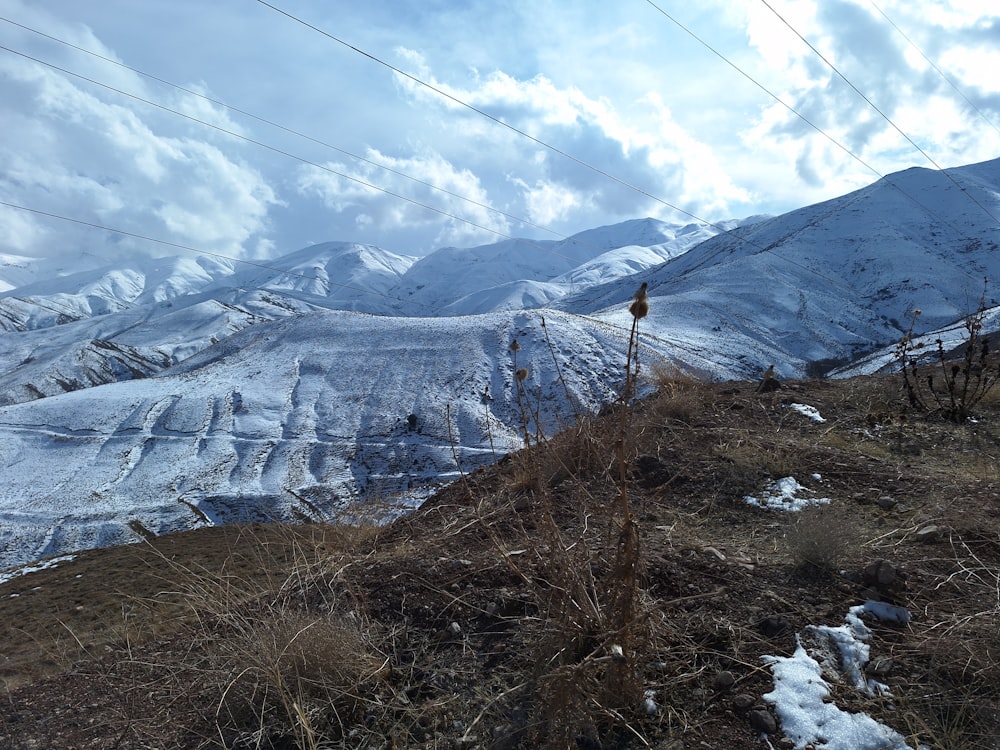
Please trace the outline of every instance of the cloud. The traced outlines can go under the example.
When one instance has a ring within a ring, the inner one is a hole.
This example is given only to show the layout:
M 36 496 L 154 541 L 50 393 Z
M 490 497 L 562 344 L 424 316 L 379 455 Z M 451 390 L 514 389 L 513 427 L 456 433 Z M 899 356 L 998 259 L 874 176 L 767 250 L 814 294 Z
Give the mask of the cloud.
M 466 86 L 453 86 L 439 81 L 418 52 L 399 50 L 420 77 L 452 98 L 445 98 L 401 76 L 398 84 L 414 99 L 446 109 L 452 121 L 481 123 L 481 117 L 455 102 L 460 101 L 481 110 L 544 143 L 556 147 L 554 151 L 496 126 L 486 130 L 473 127 L 470 132 L 482 143 L 481 150 L 504 153 L 509 164 L 506 172 L 510 183 L 519 187 L 523 209 L 535 223 L 581 221 L 595 212 L 621 217 L 668 211 L 670 203 L 693 213 L 725 215 L 731 205 L 749 200 L 750 194 L 733 183 L 713 151 L 677 122 L 657 91 L 648 91 L 634 102 L 616 103 L 605 97 L 590 97 L 574 86 L 560 87 L 543 74 L 521 80 L 499 69 L 485 75 L 475 74 Z
M 421 228 L 442 225 L 434 240 L 442 245 L 469 242 L 491 242 L 508 235 L 511 230 L 508 218 L 493 208 L 490 197 L 477 176 L 469 169 L 459 169 L 437 152 L 429 150 L 407 157 L 395 157 L 370 148 L 364 156 L 369 161 L 350 164 L 329 161 L 320 166 L 304 165 L 298 169 L 296 186 L 301 195 L 319 197 L 330 210 L 352 216 L 356 226 L 380 225 L 392 230 Z
M 209 251 L 239 256 L 252 251 L 256 237 L 267 230 L 269 210 L 281 202 L 260 172 L 236 156 L 231 141 L 226 152 L 189 124 L 152 110 L 145 114 L 131 101 L 80 82 L 38 64 L 8 57 L 0 61 L 0 76 L 9 102 L 1 107 L 5 122 L 16 123 L 0 147 L 0 193 L 12 203 Z M 82 244 L 106 263 L 135 252 L 162 255 L 176 252 L 162 246 L 88 230 L 33 215 L 20 223 L 36 229 L 16 232 L 4 246 L 6 250 L 31 255 L 53 254 L 52 239 L 62 237 L 63 252 L 80 252 Z M 187 95 L 186 109 L 222 123 L 227 119 L 202 100 Z
M 746 18 L 747 37 L 768 67 L 767 79 L 776 95 L 824 132 L 820 133 L 774 100 L 764 103 L 754 123 L 742 131 L 743 141 L 761 157 L 769 156 L 775 176 L 787 174 L 790 187 L 801 181 L 808 190 L 799 193 L 800 202 L 849 191 L 906 166 L 933 166 L 911 141 L 942 167 L 994 157 L 1000 146 L 1000 130 L 987 130 L 952 87 L 921 55 L 927 54 L 961 86 L 977 81 L 948 59 L 966 46 L 964 40 L 973 28 L 991 28 L 995 24 L 982 16 L 972 24 L 968 8 L 953 14 L 947 2 L 881 2 L 884 17 L 871 4 L 852 0 L 803 0 L 796 2 L 770 2 L 777 12 L 836 68 L 836 72 L 763 4 L 749 6 Z M 782 182 L 774 181 L 774 198 L 782 199 Z M 997 107 L 997 98 L 981 97 L 986 107 Z M 976 52 L 969 57 L 981 65 L 988 58 Z M 980 13 L 996 16 L 996 10 L 983 6 Z M 994 76 L 989 87 L 999 94 Z
M 512 182 L 522 191 L 524 201 L 531 221 L 543 226 L 552 225 L 565 220 L 575 211 L 583 207 L 589 199 L 585 199 L 580 192 L 548 180 L 537 180 L 532 186 L 518 178 L 512 178 Z
M 313 5 L 301 17 L 587 164 L 569 159 L 261 6 L 248 10 L 235 0 L 138 4 L 126 14 L 113 4 L 0 1 L 2 15 L 313 137 L 309 141 L 11 25 L 1 26 L 6 45 L 343 174 L 338 176 L 7 53 L 0 55 L 0 195 L 4 200 L 228 255 L 288 252 L 308 243 L 347 238 L 419 255 L 441 244 L 479 244 L 507 235 L 534 237 L 571 234 L 585 228 L 643 215 L 688 222 L 667 203 L 713 221 L 756 213 L 785 211 L 869 184 L 877 175 L 928 163 L 762 3 L 728 0 L 665 6 L 677 20 L 875 169 L 875 173 L 796 117 L 653 7 L 559 3 L 359 5 L 346 16 Z M 967 103 L 867 0 L 769 0 L 770 4 L 943 166 L 978 161 L 1000 154 L 1000 30 L 1000 10 L 987 0 L 879 0 L 879 6 L 975 104 Z M 23 213 L 7 226 L 2 253 L 93 252 L 108 260 L 134 252 L 161 254 L 171 249 Z M 357 152 L 455 194 L 447 194 L 344 156 Z M 437 209 L 437 213 L 354 181 L 349 176 Z M 203 24 L 181 23 L 196 11 Z

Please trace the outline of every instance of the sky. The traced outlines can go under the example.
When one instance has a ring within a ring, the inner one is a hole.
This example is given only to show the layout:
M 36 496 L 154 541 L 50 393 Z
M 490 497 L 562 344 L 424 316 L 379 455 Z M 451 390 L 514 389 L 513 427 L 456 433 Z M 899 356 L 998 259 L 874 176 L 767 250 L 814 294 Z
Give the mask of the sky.
M 649 216 L 681 224 L 780 213 L 846 193 L 909 167 L 946 168 L 1000 157 L 1000 8 L 991 0 L 627 0 L 613 3 L 557 0 L 421 0 L 212 0 L 0 0 L 0 203 L 0 227 L 0 256 L 97 266 L 138 255 L 173 255 L 181 247 L 238 258 L 265 260 L 326 240 L 354 241 L 417 257 L 443 246 L 474 246 L 513 237 L 558 239 L 588 228 Z

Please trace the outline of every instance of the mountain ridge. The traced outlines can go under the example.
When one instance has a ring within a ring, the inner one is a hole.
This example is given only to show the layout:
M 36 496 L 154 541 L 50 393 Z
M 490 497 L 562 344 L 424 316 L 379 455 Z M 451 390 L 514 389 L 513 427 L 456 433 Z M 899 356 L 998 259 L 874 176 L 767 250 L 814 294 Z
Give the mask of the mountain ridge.
M 85 546 L 136 539 L 135 523 L 153 533 L 210 523 L 267 518 L 329 518 L 372 496 L 391 497 L 401 509 L 419 501 L 426 489 L 455 476 L 455 454 L 471 468 L 517 447 L 520 431 L 511 342 L 518 340 L 517 367 L 526 366 L 532 407 L 546 433 L 614 400 L 632 321 L 626 307 L 640 281 L 647 283 L 651 310 L 640 326 L 640 360 L 716 380 L 755 378 L 770 363 L 783 378 L 851 362 L 898 342 L 914 307 L 922 308 L 920 335 L 947 327 L 970 311 L 983 291 L 983 277 L 1000 277 L 997 226 L 977 203 L 1000 204 L 1000 159 L 951 171 L 952 177 L 911 169 L 845 196 L 778 217 L 757 217 L 708 229 L 644 219 L 588 230 L 564 241 L 513 240 L 416 259 L 349 242 L 323 243 L 238 272 L 217 261 L 151 261 L 143 278 L 106 269 L 58 283 L 1 293 L 0 376 L 0 461 L 6 485 L 0 493 L 0 566 Z M 875 371 L 887 358 L 875 354 L 862 371 Z M 988 287 L 987 306 L 997 304 Z

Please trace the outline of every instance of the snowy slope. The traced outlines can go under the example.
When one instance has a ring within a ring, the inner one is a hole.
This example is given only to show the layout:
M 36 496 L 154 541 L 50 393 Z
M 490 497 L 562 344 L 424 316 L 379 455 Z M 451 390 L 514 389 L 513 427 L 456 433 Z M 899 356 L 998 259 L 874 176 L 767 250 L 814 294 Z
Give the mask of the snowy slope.
M 417 259 L 393 253 L 374 246 L 343 242 L 329 242 L 308 247 L 262 265 L 239 265 L 231 276 L 220 280 L 208 288 L 265 289 L 288 292 L 299 292 L 328 308 L 387 314 L 400 307 L 401 303 L 391 295 L 391 291 Z
M 64 275 L 55 275 L 0 294 L 0 330 L 19 331 L 43 328 L 85 318 L 124 310 L 137 305 L 159 302 L 181 296 L 197 293 L 214 280 L 232 273 L 233 263 L 209 256 L 194 258 L 173 257 L 156 259 L 140 258 L 125 266 L 103 268 Z
M 519 340 L 518 366 L 529 366 L 528 391 L 549 432 L 573 417 L 536 313 L 495 314 L 454 319 L 386 318 L 346 312 L 319 312 L 250 327 L 155 377 L 100 386 L 0 408 L 0 458 L 4 479 L 0 491 L 0 567 L 78 548 L 137 540 L 137 522 L 154 532 L 248 519 L 332 518 L 352 500 L 420 497 L 419 489 L 455 475 L 452 442 L 467 471 L 519 445 L 519 415 L 512 389 L 511 340 Z M 626 341 L 624 332 L 571 315 L 552 313 L 544 318 L 573 401 L 592 409 L 611 399 Z
M 560 308 L 614 319 L 641 279 L 648 282 L 652 298 L 649 329 L 684 346 L 708 347 L 717 351 L 716 377 L 752 376 L 772 362 L 784 376 L 803 375 L 811 361 L 852 358 L 900 339 L 910 310 L 920 307 L 922 331 L 944 327 L 972 310 L 983 291 L 983 278 L 1000 279 L 1000 229 L 993 216 L 1000 215 L 1000 160 L 950 171 L 958 186 L 941 173 L 916 168 L 891 176 L 855 193 L 721 234 L 651 271 L 591 288 L 557 303 Z M 993 285 L 988 290 L 988 304 L 995 304 L 1000 291 Z
M 443 248 L 415 262 L 391 294 L 412 303 L 405 309 L 409 314 L 430 315 L 472 314 L 492 309 L 507 309 L 512 301 L 522 300 L 525 305 L 539 306 L 595 283 L 650 267 L 683 252 L 697 242 L 716 233 L 714 228 L 676 225 L 650 218 L 645 218 L 585 231 L 561 241 L 524 240 L 517 239 L 471 248 Z M 497 307 L 489 308 L 487 300 L 492 300 Z
M 58 394 L 82 388 L 152 375 L 251 325 L 318 309 L 317 305 L 282 294 L 261 290 L 218 290 L 213 293 L 182 296 L 167 301 L 136 306 L 117 313 L 85 318 L 55 326 L 0 335 L 0 404 L 10 404 Z

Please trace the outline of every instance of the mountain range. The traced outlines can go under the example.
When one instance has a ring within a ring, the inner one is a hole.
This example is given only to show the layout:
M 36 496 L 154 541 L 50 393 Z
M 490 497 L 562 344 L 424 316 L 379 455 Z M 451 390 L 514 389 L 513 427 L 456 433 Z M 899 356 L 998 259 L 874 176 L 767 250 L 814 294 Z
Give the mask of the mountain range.
M 658 362 L 709 379 L 754 379 L 770 363 L 782 377 L 870 371 L 886 364 L 885 348 L 898 341 L 919 307 L 921 332 L 947 328 L 975 308 L 989 279 L 1000 275 L 1000 160 L 940 172 L 915 168 L 880 179 L 862 190 L 776 217 L 755 217 L 713 225 L 677 225 L 650 218 L 597 228 L 560 240 L 508 239 L 474 248 L 443 248 L 418 259 L 367 245 L 329 241 L 267 261 L 247 263 L 209 255 L 135 260 L 127 265 L 46 273 L 36 261 L 0 254 L 0 568 L 88 547 L 135 541 L 151 534 L 250 519 L 330 519 L 352 514 L 396 513 L 417 503 L 435 486 L 523 444 L 524 419 L 530 432 L 550 433 L 614 400 L 622 375 L 631 318 L 626 310 L 635 288 L 646 281 L 650 295 L 650 315 L 642 321 L 640 360 L 647 369 Z M 515 365 L 530 370 L 519 404 Z M 996 305 L 991 285 L 985 288 L 987 306 Z

